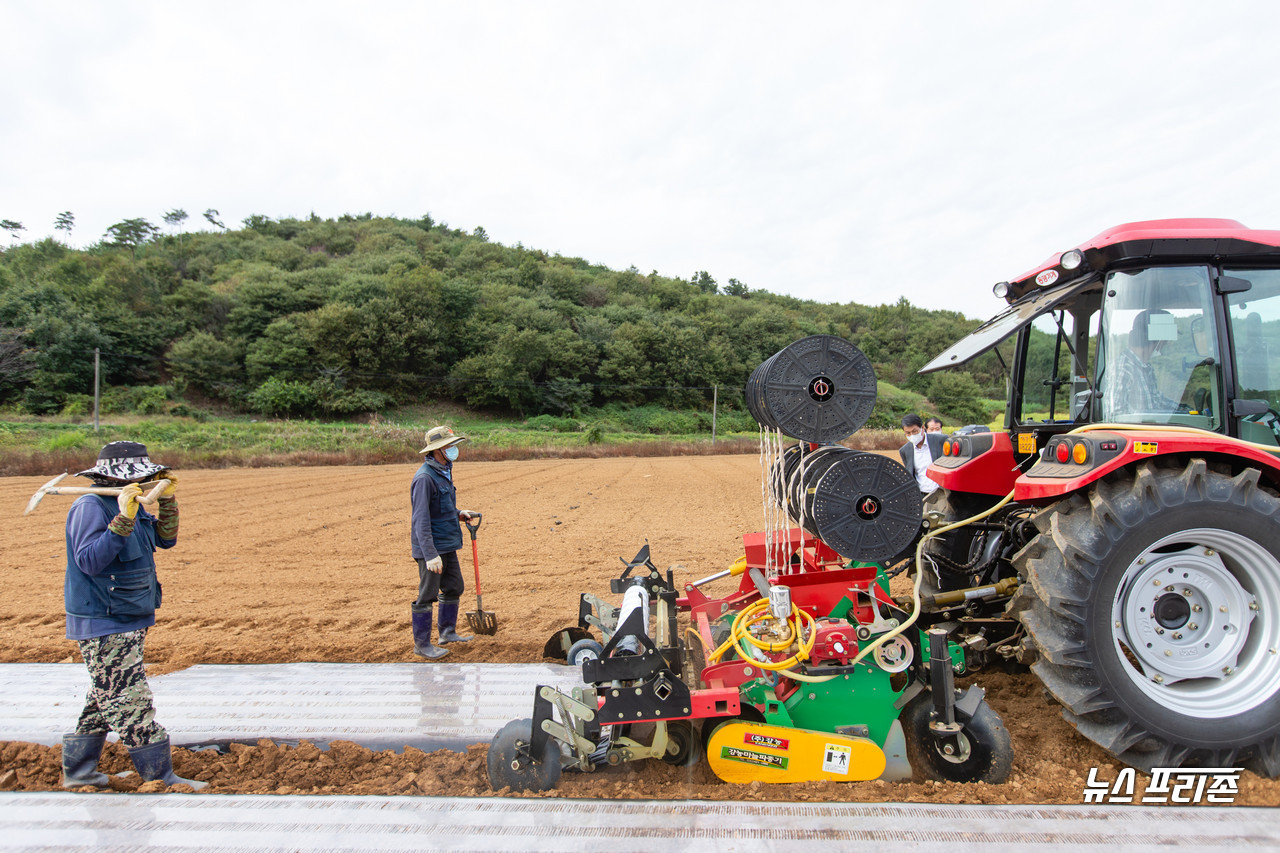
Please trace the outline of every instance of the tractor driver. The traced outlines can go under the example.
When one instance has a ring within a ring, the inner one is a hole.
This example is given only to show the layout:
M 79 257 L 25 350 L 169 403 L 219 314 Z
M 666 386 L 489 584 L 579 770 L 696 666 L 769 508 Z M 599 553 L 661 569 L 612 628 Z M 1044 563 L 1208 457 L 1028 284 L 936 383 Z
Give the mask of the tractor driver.
M 1162 309 L 1148 309 L 1138 313 L 1128 337 L 1129 346 L 1120 353 L 1116 365 L 1111 404 L 1108 408 L 1114 412 L 1177 412 L 1182 408 L 1179 402 L 1166 397 L 1160 392 L 1155 373 L 1150 363 L 1151 359 L 1160 353 L 1165 343 L 1176 338 L 1176 320 L 1170 313 Z

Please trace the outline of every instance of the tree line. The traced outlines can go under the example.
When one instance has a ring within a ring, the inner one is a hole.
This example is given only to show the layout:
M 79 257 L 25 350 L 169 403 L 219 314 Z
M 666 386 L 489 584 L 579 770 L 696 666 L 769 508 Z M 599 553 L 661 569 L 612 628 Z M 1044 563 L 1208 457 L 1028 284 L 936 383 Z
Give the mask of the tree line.
M 427 215 L 417 219 L 346 215 L 336 219 L 247 217 L 239 228 L 228 229 L 212 208 L 203 217 L 218 230 L 184 231 L 187 213 L 177 209 L 164 214 L 167 232 L 141 217 L 114 224 L 96 244 L 77 250 L 54 238 L 17 243 L 0 251 L 0 405 L 36 414 L 56 414 L 92 390 L 93 352 L 99 350 L 104 385 L 163 387 L 168 398 L 229 410 L 291 416 L 338 416 L 439 399 L 520 415 L 565 415 L 608 404 L 706 408 L 718 385 L 720 405 L 741 405 L 740 390 L 757 364 L 796 339 L 813 334 L 839 334 L 866 352 L 882 381 L 929 396 L 944 415 L 963 421 L 986 419 L 974 406 L 980 397 L 1003 398 L 1003 375 L 997 361 L 984 359 L 968 373 L 916 374 L 919 367 L 977 324 L 957 312 L 919 309 L 904 299 L 889 305 L 820 303 L 774 294 L 730 278 L 722 285 L 705 269 L 683 279 L 631 269 L 617 271 L 578 258 L 492 242 L 481 226 L 465 233 Z M 877 406 L 877 419 L 892 427 L 902 412 Z M 61 213 L 55 227 L 69 235 L 75 216 Z M 873 293 L 869 281 L 849 294 Z

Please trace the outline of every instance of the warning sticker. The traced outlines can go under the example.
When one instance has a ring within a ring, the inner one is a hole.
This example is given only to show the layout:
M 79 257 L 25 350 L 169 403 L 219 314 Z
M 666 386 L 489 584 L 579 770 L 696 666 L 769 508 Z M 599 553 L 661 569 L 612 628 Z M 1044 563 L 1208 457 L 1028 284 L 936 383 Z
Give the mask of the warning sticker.
M 852 751 L 850 747 L 837 744 L 827 743 L 824 748 L 824 755 L 822 767 L 823 772 L 847 775 L 850 769 Z
M 788 751 L 789 747 L 789 740 L 762 734 L 748 732 L 744 734 L 744 745 L 773 749 L 781 751 Z
M 725 745 L 721 750 L 721 758 L 760 766 L 773 767 L 786 770 L 790 760 L 786 757 L 767 754 Z
M 1158 451 L 1158 442 L 1151 442 L 1135 441 L 1133 445 L 1134 452 L 1138 454 L 1156 454 Z

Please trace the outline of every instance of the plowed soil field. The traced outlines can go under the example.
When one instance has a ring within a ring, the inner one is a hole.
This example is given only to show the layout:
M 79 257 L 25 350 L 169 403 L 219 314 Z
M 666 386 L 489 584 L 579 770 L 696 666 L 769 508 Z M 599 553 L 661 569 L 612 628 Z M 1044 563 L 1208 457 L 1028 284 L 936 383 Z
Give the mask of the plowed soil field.
M 179 545 L 157 556 L 165 606 L 147 640 L 148 671 L 157 675 L 201 663 L 420 662 L 413 654 L 408 611 L 416 592 L 416 567 L 409 555 L 409 482 L 416 465 L 181 471 Z M 741 534 L 763 527 L 759 459 L 741 456 L 467 463 L 464 448 L 456 473 L 461 507 L 485 514 L 478 538 L 485 609 L 497 613 L 499 633 L 452 646 L 448 661 L 537 662 L 550 632 L 576 622 L 578 592 L 608 596 L 608 582 L 647 540 L 659 567 L 677 564 L 677 583 L 722 571 L 741 553 Z M 722 784 L 702 764 L 688 771 L 649 761 L 563 777 L 558 789 L 543 796 L 1016 803 L 1080 803 L 1091 767 L 1100 779 L 1114 780 L 1121 767 L 1066 724 L 1031 674 L 983 673 L 976 676 L 1012 733 L 1016 756 L 1012 778 L 1002 785 L 883 783 L 733 786 Z M 212 782 L 207 792 L 489 795 L 482 744 L 467 753 L 372 752 L 350 743 L 324 752 L 307 745 L 291 747 L 262 742 L 225 753 L 175 751 L 178 772 Z M 63 637 L 64 518 L 72 497 L 50 496 L 28 517 L 21 511 L 45 478 L 0 478 L 0 505 L 10 513 L 0 535 L 0 567 L 7 585 L 0 613 L 0 662 L 80 662 L 76 645 Z M 53 789 L 58 783 L 58 748 L 0 741 L 0 789 Z M 1280 806 L 1280 783 L 1245 772 L 1236 803 Z M 469 543 L 460 556 L 468 586 L 461 609 L 475 609 Z M 122 747 L 111 745 L 103 762 L 106 773 L 130 768 Z M 136 776 L 112 781 L 119 789 L 137 788 Z M 707 591 L 724 595 L 732 583 L 720 580 Z

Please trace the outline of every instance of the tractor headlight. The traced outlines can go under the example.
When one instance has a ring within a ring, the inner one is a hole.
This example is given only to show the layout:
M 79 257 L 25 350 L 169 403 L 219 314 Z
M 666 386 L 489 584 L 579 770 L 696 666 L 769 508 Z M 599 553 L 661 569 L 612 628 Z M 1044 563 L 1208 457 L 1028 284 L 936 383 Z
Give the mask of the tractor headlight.
M 997 282 L 993 287 L 993 292 L 996 297 L 1001 299 L 1006 298 L 1010 288 L 1009 282 L 1005 281 Z
M 1074 270 L 1080 267 L 1084 261 L 1083 253 L 1078 249 L 1073 249 L 1063 253 L 1060 259 L 1060 265 L 1065 270 Z

